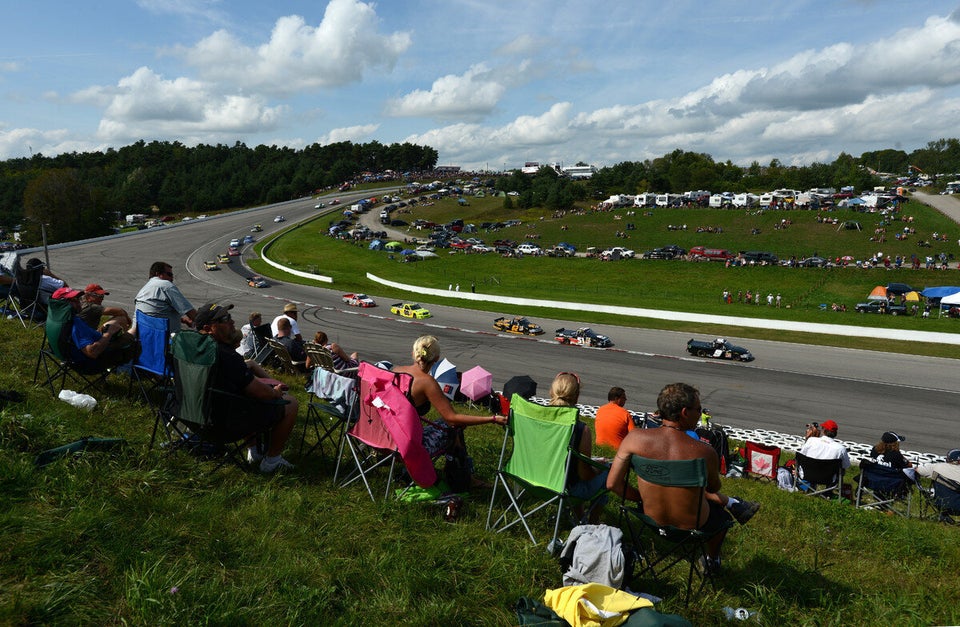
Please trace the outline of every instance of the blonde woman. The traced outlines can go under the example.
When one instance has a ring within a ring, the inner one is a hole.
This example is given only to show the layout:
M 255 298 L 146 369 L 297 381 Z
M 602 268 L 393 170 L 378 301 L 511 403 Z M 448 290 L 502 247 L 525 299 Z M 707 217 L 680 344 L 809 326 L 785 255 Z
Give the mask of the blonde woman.
M 412 375 L 413 381 L 410 392 L 410 397 L 420 416 L 424 416 L 432 407 L 436 408 L 442 419 L 439 426 L 425 425 L 423 440 L 424 445 L 432 456 L 449 449 L 455 437 L 454 429 L 448 427 L 465 427 L 482 424 L 493 424 L 506 425 L 507 417 L 500 415 L 478 416 L 458 413 L 444 394 L 439 384 L 430 373 L 432 367 L 440 358 L 440 346 L 435 336 L 426 335 L 418 338 L 414 343 L 412 351 L 413 364 L 403 366 L 395 366 L 392 370 Z

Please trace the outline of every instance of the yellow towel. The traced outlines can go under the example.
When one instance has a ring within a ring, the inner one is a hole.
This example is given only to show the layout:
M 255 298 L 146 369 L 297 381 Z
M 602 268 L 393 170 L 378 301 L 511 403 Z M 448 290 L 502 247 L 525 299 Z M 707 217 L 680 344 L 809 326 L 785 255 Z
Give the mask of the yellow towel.
M 617 627 L 627 620 L 631 611 L 654 605 L 648 600 L 598 583 L 590 583 L 576 586 L 569 586 L 546 591 L 543 602 L 574 627 Z

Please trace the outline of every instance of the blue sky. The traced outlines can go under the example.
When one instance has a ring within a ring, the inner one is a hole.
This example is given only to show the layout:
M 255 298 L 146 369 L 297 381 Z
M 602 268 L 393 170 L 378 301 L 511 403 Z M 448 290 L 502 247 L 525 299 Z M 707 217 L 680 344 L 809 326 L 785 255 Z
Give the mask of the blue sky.
M 37 0 L 0 5 L 0 159 L 121 147 L 141 139 L 204 143 L 301 146 L 339 141 L 409 142 L 436 147 L 440 164 L 498 171 L 532 161 L 608 165 L 657 157 L 677 149 L 708 153 L 719 161 L 802 164 L 889 147 L 911 151 L 935 139 L 960 135 L 960 4 L 922 0 L 764 0 L 670 0 L 411 0 L 357 1 L 145 0 L 82 2 Z

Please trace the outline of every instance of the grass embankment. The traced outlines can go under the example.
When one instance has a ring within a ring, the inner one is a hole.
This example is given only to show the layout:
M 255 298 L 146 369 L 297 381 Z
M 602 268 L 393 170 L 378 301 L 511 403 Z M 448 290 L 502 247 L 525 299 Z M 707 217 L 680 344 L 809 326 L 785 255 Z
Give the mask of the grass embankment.
M 436 506 L 370 502 L 362 487 L 333 488 L 331 460 L 287 453 L 298 469 L 287 476 L 265 477 L 228 467 L 217 471 L 185 454 L 147 450 L 153 418 L 147 407 L 125 398 L 126 381 L 120 378 L 93 414 L 52 399 L 49 391 L 30 385 L 41 332 L 0 323 L 0 337 L 6 349 L 0 357 L 0 388 L 25 391 L 27 399 L 0 412 L 0 624 L 288 625 L 515 625 L 511 608 L 520 595 L 537 596 L 560 583 L 560 571 L 541 546 L 532 547 L 521 531 L 494 535 L 484 530 L 489 490 L 470 494 L 465 516 L 455 524 L 444 523 Z M 708 592 L 684 609 L 678 597 L 681 573 L 666 586 L 643 582 L 637 588 L 667 596 L 662 610 L 679 612 L 698 625 L 724 624 L 723 606 L 743 606 L 759 611 L 761 625 L 908 625 L 955 624 L 960 621 L 959 530 L 932 522 L 894 518 L 777 490 L 769 484 L 748 480 L 725 480 L 723 491 L 763 502 L 763 509 L 748 525 L 730 532 L 725 547 L 725 571 L 716 593 Z M 125 437 L 129 445 L 123 452 L 87 454 L 38 469 L 32 464 L 36 453 L 88 435 Z M 493 425 L 470 428 L 467 439 L 480 476 L 491 478 L 503 433 Z M 606 521 L 617 524 L 611 505 Z
M 271 259 L 295 268 L 327 275 L 344 291 L 368 291 L 398 299 L 417 297 L 376 284 L 366 278 L 367 272 L 396 281 L 440 289 L 459 284 L 464 291 L 475 285 L 478 292 L 492 295 L 490 304 L 470 303 L 497 313 L 525 313 L 593 323 L 606 323 L 834 345 L 953 358 L 954 347 L 863 338 L 850 338 L 621 317 L 591 312 L 588 304 L 582 312 L 559 310 L 504 311 L 495 303 L 497 294 L 731 316 L 957 333 L 958 321 L 946 318 L 899 317 L 856 314 L 853 310 L 875 286 L 901 281 L 921 290 L 926 286 L 960 283 L 956 271 L 899 269 L 731 267 L 718 263 L 628 260 L 609 262 L 583 258 L 559 259 L 549 257 L 508 259 L 495 255 L 468 255 L 440 250 L 441 259 L 414 263 L 397 263 L 399 256 L 326 236 L 331 214 L 287 231 L 270 249 Z M 887 226 L 889 240 L 881 245 L 869 240 L 883 217 L 840 209 L 824 215 L 841 220 L 858 219 L 865 231 L 850 231 L 816 221 L 816 212 L 659 209 L 615 220 L 623 211 L 557 216 L 540 211 L 508 212 L 498 208 L 503 199 L 483 198 L 463 208 L 450 198 L 402 215 L 408 221 L 420 217 L 440 222 L 459 216 L 474 222 L 515 217 L 525 220 L 522 225 L 479 235 L 489 242 L 496 238 L 528 239 L 527 235 L 539 235 L 541 245 L 567 240 L 582 249 L 587 245 L 626 245 L 640 252 L 672 242 L 685 247 L 703 244 L 735 250 L 772 250 L 782 257 L 818 253 L 833 258 L 849 254 L 860 260 L 881 250 L 892 257 L 952 250 L 960 228 L 934 209 L 910 202 L 905 213 L 914 219 L 894 222 L 917 230 L 907 241 L 891 241 L 893 231 L 904 226 Z M 929 249 L 916 247 L 918 239 L 930 239 L 934 231 L 949 238 Z M 623 230 L 628 220 L 638 225 L 627 240 L 612 237 L 614 230 Z M 760 306 L 739 301 L 748 292 L 764 296 Z M 781 294 L 782 308 L 766 307 L 767 294 Z M 697 225 L 722 227 L 723 233 L 691 233 Z M 828 309 L 834 303 L 847 305 L 848 312 L 838 314 Z M 667 231 L 667 225 L 688 223 L 688 231 Z M 734 294 L 733 304 L 722 303 L 721 294 L 726 289 Z M 256 260 L 250 264 L 264 273 L 277 272 Z M 793 221 L 787 228 L 774 229 L 784 218 Z M 760 235 L 749 234 L 752 228 L 760 228 Z M 411 229 L 410 236 L 426 235 Z M 449 298 L 447 304 L 463 303 Z

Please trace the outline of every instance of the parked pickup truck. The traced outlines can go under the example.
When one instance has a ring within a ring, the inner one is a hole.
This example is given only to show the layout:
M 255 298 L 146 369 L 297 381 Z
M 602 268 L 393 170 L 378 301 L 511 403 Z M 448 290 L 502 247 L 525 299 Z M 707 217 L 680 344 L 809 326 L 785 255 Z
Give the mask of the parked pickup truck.
M 863 303 L 858 303 L 855 308 L 858 313 L 887 313 L 893 316 L 903 315 L 907 315 L 907 309 L 905 305 L 875 300 Z

